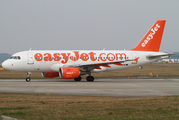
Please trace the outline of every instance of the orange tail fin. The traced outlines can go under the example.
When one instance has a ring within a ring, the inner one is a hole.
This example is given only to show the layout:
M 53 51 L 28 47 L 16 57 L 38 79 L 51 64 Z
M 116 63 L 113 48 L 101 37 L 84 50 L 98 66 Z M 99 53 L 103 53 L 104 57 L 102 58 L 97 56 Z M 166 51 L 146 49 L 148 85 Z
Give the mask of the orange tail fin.
M 148 51 L 159 52 L 161 42 L 164 29 L 166 20 L 158 20 L 151 28 L 148 32 L 140 42 L 135 48 L 131 49 L 131 51 Z

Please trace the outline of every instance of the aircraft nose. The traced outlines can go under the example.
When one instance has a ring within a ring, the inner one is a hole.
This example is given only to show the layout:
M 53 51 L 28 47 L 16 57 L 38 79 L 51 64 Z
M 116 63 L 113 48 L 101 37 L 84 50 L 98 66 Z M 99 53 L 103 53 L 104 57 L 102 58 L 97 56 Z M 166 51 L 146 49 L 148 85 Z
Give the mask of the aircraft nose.
M 4 69 L 8 69 L 9 67 L 8 68 L 9 64 L 7 61 L 8 60 L 4 61 L 2 64 L 2 66 Z

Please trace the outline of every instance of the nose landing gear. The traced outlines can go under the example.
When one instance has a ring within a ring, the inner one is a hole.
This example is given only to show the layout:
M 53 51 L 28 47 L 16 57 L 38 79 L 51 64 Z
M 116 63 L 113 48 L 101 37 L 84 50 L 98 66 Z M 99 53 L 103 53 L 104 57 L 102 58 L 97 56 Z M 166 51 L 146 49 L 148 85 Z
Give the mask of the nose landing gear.
M 27 75 L 26 82 L 30 82 L 31 79 L 30 78 L 31 72 L 27 72 Z

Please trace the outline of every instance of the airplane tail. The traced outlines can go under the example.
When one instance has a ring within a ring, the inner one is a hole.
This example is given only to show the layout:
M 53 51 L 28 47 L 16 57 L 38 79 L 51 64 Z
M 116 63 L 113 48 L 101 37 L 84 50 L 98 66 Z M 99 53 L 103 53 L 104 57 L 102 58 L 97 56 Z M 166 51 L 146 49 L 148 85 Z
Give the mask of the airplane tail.
M 166 20 L 157 20 L 156 23 L 155 23 L 144 37 L 135 48 L 131 49 L 131 51 L 148 51 L 159 52 L 161 42 L 164 29 Z

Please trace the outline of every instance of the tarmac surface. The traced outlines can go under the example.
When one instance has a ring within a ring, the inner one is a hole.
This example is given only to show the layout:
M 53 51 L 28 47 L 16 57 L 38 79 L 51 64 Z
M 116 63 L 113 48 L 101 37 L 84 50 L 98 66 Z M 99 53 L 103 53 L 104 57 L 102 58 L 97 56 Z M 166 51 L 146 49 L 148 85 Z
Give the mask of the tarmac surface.
M 31 82 L 26 82 L 25 80 L 21 79 L 0 79 L 0 92 L 3 93 L 18 93 L 39 94 L 49 94 L 70 95 L 75 95 L 96 96 L 107 96 L 128 97 L 142 97 L 157 96 L 178 95 L 179 95 L 179 79 L 148 79 L 144 78 L 136 79 L 123 79 L 119 78 L 121 79 L 97 79 L 96 78 L 94 82 L 88 82 L 85 80 L 80 81 L 82 82 L 76 82 L 73 80 L 51 79 L 32 79 Z

